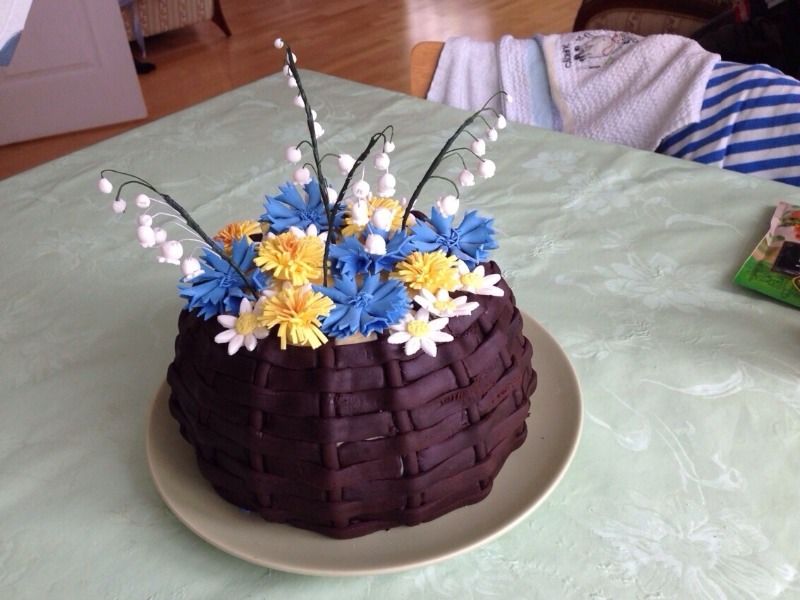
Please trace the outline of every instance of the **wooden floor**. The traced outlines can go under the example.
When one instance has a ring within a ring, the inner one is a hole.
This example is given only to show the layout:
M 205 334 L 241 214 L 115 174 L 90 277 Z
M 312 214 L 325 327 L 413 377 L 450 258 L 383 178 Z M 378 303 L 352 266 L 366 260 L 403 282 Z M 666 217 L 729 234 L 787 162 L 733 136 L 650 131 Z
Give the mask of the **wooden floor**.
M 397 91 L 408 92 L 408 58 L 412 45 L 421 40 L 443 40 L 452 35 L 467 35 L 477 39 L 494 40 L 505 34 L 528 38 L 531 34 L 570 31 L 580 0 L 389 0 L 222 0 L 223 11 L 233 35 L 227 38 L 213 23 L 203 23 L 146 39 L 147 60 L 156 65 L 156 71 L 138 76 L 149 113 L 148 119 L 0 147 L 0 179 L 7 177 L 250 82 L 276 71 L 280 63 L 272 44 L 275 37 L 282 37 L 291 43 L 299 59 L 299 66 Z

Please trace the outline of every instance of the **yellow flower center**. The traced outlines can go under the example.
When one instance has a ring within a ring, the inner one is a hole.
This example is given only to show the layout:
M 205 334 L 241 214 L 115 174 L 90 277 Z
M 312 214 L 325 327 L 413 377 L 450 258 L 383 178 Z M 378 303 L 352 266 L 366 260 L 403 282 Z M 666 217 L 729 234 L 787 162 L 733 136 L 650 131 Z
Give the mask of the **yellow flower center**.
M 456 305 L 453 299 L 449 298 L 445 300 L 438 300 L 433 303 L 433 306 L 436 311 L 442 313 L 456 310 Z
M 244 313 L 239 315 L 236 322 L 235 327 L 236 332 L 241 335 L 246 335 L 251 334 L 256 327 L 258 327 L 258 320 L 255 314 L 251 313 Z
M 293 234 L 289 236 L 285 236 L 278 238 L 278 245 L 282 251 L 289 254 L 290 258 L 294 258 L 300 245 L 300 238 L 295 237 Z
M 480 275 L 472 272 L 462 275 L 461 280 L 464 286 L 476 289 L 482 287 L 484 278 Z
M 408 333 L 415 337 L 426 337 L 430 331 L 430 326 L 427 321 L 417 320 L 412 320 L 407 324 L 406 329 Z

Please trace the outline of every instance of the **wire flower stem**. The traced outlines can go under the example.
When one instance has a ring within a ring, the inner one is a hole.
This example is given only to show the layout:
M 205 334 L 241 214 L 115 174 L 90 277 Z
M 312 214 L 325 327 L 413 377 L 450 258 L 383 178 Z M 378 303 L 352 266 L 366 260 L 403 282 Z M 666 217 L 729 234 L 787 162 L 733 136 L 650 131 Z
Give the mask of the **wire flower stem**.
M 200 226 L 182 206 L 168 195 L 161 192 L 148 182 L 134 175 L 118 171 L 108 170 L 104 170 L 101 175 L 106 172 L 113 172 L 131 178 L 131 180 L 124 182 L 119 186 L 116 197 L 119 198 L 123 188 L 127 185 L 132 184 L 138 184 L 150 190 L 156 194 L 171 208 L 176 211 L 185 222 L 191 230 L 195 232 L 212 251 L 217 245 L 212 238 L 210 238 Z M 228 257 L 226 253 L 217 253 L 222 259 L 226 261 L 241 278 L 244 284 L 253 295 L 254 298 L 258 298 L 258 293 L 252 286 L 244 273 L 234 261 Z
M 485 103 L 483 107 L 474 113 L 464 121 L 445 143 L 430 165 L 410 197 L 402 218 L 402 228 L 406 229 L 408 218 L 418 197 L 429 180 L 433 178 L 435 172 L 446 157 L 457 139 L 473 122 L 479 119 L 486 121 L 482 115 L 485 111 L 497 112 L 488 105 L 497 95 L 504 94 L 504 92 L 499 92 L 494 95 Z

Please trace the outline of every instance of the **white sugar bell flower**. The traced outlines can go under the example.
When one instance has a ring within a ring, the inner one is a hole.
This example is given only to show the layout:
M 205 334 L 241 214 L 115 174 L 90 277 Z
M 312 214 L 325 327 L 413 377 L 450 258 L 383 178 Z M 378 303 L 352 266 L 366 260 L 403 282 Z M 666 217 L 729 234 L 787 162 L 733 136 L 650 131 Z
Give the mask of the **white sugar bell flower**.
M 390 197 L 394 195 L 396 191 L 396 179 L 391 173 L 386 173 L 380 177 L 378 183 L 378 195 L 386 197 Z
M 285 156 L 287 161 L 292 164 L 297 164 L 302 158 L 302 154 L 298 147 L 291 146 L 286 149 Z
M 393 152 L 395 149 L 395 145 L 391 140 L 387 140 L 386 142 L 385 140 L 383 147 L 383 151 L 388 154 L 389 153 Z
M 141 213 L 137 218 L 138 225 L 147 226 L 151 226 L 153 222 L 153 217 L 145 213 Z
M 151 199 L 145 194 L 140 194 L 136 197 L 135 202 L 136 206 L 139 208 L 145 209 L 149 207 L 151 203 Z
M 458 212 L 460 201 L 458 197 L 451 195 L 447 195 L 439 198 L 436 203 L 437 209 L 443 217 L 449 217 L 454 215 Z
M 475 179 L 473 174 L 469 170 L 463 169 L 459 176 L 459 182 L 462 187 L 467 187 L 475 185 Z
M 390 159 L 387 153 L 383 152 L 376 156 L 374 163 L 376 169 L 384 171 L 388 170 L 390 163 Z
M 305 106 L 304 102 L 301 95 L 297 94 L 293 100 L 293 104 L 298 107 L 300 108 L 304 108 Z
M 507 125 L 507 121 L 504 115 L 500 114 L 499 116 L 498 114 L 496 125 L 495 123 L 495 128 L 499 130 L 505 129 Z
M 350 206 L 350 217 L 352 222 L 356 225 L 360 227 L 366 226 L 369 221 L 368 204 L 365 199 L 359 199 Z
M 121 198 L 116 198 L 112 203 L 112 209 L 115 213 L 119 214 L 125 211 L 127 204 L 125 200 Z
M 374 209 L 370 222 L 377 230 L 384 231 L 388 231 L 391 229 L 394 215 L 391 209 L 384 207 Z
M 320 123 L 319 123 L 315 121 L 313 125 L 314 127 L 315 135 L 318 139 L 319 138 L 323 136 L 325 131 L 324 130 Z
M 478 173 L 481 177 L 486 178 L 490 178 L 494 176 L 496 169 L 496 165 L 492 160 L 488 159 L 483 159 L 478 166 Z
M 180 260 L 183 255 L 183 246 L 178 240 L 168 240 L 161 245 L 160 250 L 160 255 L 158 258 L 158 262 L 163 263 L 167 263 L 176 265 L 180 265 Z
M 351 155 L 347 154 L 340 154 L 337 163 L 339 170 L 342 175 L 347 175 L 351 170 L 355 164 L 355 159 Z
M 362 179 L 357 182 L 352 186 L 352 190 L 354 195 L 359 198 L 366 198 L 369 194 L 371 189 L 369 183 Z
M 293 77 L 288 77 L 287 79 L 287 83 L 289 88 L 297 88 L 298 86 L 296 79 Z
M 284 42 L 282 38 L 279 37 L 274 40 L 273 44 L 276 49 L 282 49 L 284 46 Z
M 155 233 L 153 228 L 148 225 L 142 225 L 137 228 L 137 238 L 142 248 L 147 248 L 154 247 L 156 243 L 155 238 Z
M 329 204 L 333 204 L 337 201 L 338 197 L 338 192 L 332 187 L 328 187 L 326 190 L 328 202 Z
M 168 234 L 166 230 L 160 227 L 154 227 L 153 230 L 155 238 L 155 244 L 158 245 L 162 244 L 167 241 Z
M 98 187 L 99 191 L 105 194 L 110 194 L 113 190 L 113 185 L 107 178 L 103 177 L 98 181 Z
M 311 181 L 311 175 L 310 170 L 306 167 L 300 167 L 294 171 L 293 176 L 293 181 L 300 185 L 305 185 Z
M 196 257 L 191 256 L 189 257 L 184 257 L 180 263 L 180 268 L 186 282 L 190 281 L 194 278 L 204 273 L 199 261 Z
M 490 128 L 487 132 L 487 137 L 490 141 L 495 142 L 498 138 L 498 133 L 497 129 L 493 128 Z
M 369 234 L 364 243 L 364 248 L 369 254 L 378 255 L 386 255 L 386 242 L 382 236 L 378 234 Z
M 471 144 L 470 149 L 476 156 L 481 157 L 485 155 L 486 151 L 486 144 L 484 140 L 480 139 L 475 139 Z

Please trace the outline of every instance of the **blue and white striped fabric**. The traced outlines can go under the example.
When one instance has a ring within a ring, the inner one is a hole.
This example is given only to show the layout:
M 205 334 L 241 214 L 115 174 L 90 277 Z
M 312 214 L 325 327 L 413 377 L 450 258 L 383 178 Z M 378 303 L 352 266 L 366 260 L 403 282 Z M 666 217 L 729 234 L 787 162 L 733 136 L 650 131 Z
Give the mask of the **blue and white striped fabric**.
M 657 151 L 662 153 L 794 185 L 800 185 L 800 82 L 767 65 L 746 65 L 729 62 L 721 62 L 715 66 L 707 85 L 699 121 L 663 139 Z

